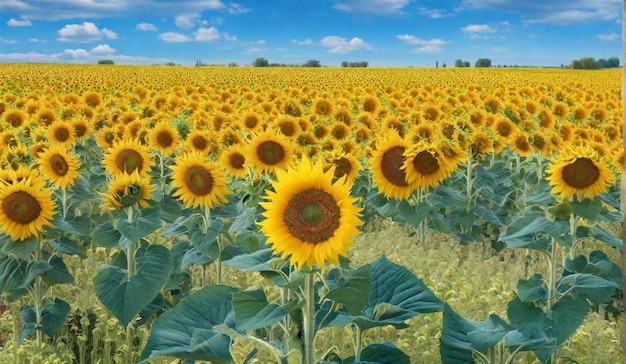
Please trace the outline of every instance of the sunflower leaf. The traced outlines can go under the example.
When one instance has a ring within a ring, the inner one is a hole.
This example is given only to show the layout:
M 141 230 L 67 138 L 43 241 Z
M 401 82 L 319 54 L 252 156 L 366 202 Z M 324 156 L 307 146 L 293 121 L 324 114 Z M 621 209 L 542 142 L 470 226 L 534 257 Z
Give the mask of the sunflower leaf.
M 276 304 L 269 304 L 263 289 L 254 289 L 251 290 L 233 293 L 232 304 L 238 329 L 243 331 L 254 330 L 272 325 L 287 315 L 287 310 Z
M 597 195 L 593 199 L 585 198 L 580 201 L 571 201 L 570 203 L 573 210 L 576 216 L 582 217 L 590 221 L 595 221 L 602 210 L 602 203 L 601 199 Z
M 117 229 L 129 244 L 132 244 L 147 236 L 161 227 L 160 208 L 156 207 L 141 209 L 139 215 L 131 223 L 126 219 L 119 219 L 117 222 Z

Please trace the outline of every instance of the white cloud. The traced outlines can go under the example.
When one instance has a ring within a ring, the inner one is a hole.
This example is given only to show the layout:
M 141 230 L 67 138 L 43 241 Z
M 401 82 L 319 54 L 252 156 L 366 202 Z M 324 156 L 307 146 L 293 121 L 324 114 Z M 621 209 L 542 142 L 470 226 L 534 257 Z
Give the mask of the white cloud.
M 143 22 L 144 23 L 141 23 L 137 24 L 136 28 L 137 30 L 146 31 L 157 31 L 158 29 L 153 25 L 152 24 Z
M 197 23 L 199 23 L 201 19 L 200 18 L 200 13 L 194 13 L 192 14 L 186 14 L 175 16 L 175 23 L 177 27 L 185 29 L 189 29 L 195 27 Z
M 79 48 L 80 49 L 66 49 L 63 51 L 59 53 L 55 54 L 57 58 L 86 58 L 90 56 L 89 52 L 87 50 Z
M 375 15 L 393 15 L 404 14 L 403 8 L 411 2 L 411 0 L 344 0 L 333 7 L 336 9 L 348 12 L 361 13 L 367 13 Z
M 236 41 L 237 39 L 237 37 L 233 35 L 227 34 L 229 33 L 224 32 L 223 34 L 223 38 L 227 41 Z
M 252 11 L 252 9 L 251 8 L 247 8 L 237 3 L 229 3 L 227 8 L 227 12 L 231 14 L 243 14 Z
M 95 47 L 90 50 L 90 53 L 94 54 L 107 55 L 113 54 L 116 52 L 115 49 L 106 44 L 102 44 L 104 45 L 99 45 Z
M 430 9 L 423 7 L 418 7 L 417 9 L 419 14 L 427 16 L 432 19 L 439 19 L 441 18 L 454 16 L 454 14 L 447 11 L 443 9 Z
M 219 10 L 220 11 L 227 11 L 227 6 L 219 0 L 138 0 L 112 0 L 108 1 L 94 0 L 68 0 L 62 1 L 40 0 L 0 0 L 0 14 L 18 13 L 24 19 L 49 21 L 86 18 L 91 19 L 118 17 L 137 17 L 146 15 L 146 8 L 150 9 L 150 16 L 157 17 L 170 17 L 174 14 L 188 14 Z
M 597 36 L 599 40 L 604 41 L 612 41 L 617 40 L 619 36 L 618 35 L 617 33 L 611 33 L 607 34 L 600 34 Z
M 58 41 L 81 42 L 89 42 L 101 40 L 104 37 L 111 39 L 117 39 L 118 37 L 116 33 L 106 28 L 99 29 L 94 23 L 89 22 L 85 22 L 82 24 L 69 24 L 57 31 L 59 35 Z
M 246 51 L 246 53 L 259 53 L 267 51 L 267 48 L 264 48 L 254 47 L 252 48 L 248 48 Z
M 309 38 L 305 40 L 292 39 L 292 43 L 296 44 L 297 45 L 311 45 L 315 42 Z
M 424 40 L 420 38 L 418 38 L 412 35 L 405 34 L 403 35 L 397 35 L 396 38 L 408 44 L 424 45 L 434 45 L 438 46 L 443 45 L 448 43 L 449 42 L 439 38 L 435 38 L 428 40 Z
M 165 42 L 174 43 L 178 43 L 187 42 L 191 41 L 191 38 L 185 35 L 179 33 L 171 32 L 167 32 L 159 35 L 159 39 Z
M 345 53 L 360 50 L 373 48 L 367 43 L 359 38 L 355 37 L 350 40 L 349 41 L 342 37 L 336 36 L 327 36 L 320 41 L 320 45 L 324 47 L 329 48 L 329 53 Z
M 262 39 L 257 41 L 256 40 L 256 44 L 261 45 L 265 45 L 266 43 L 266 41 Z
M 0 38 L 0 44 L 16 44 L 17 42 L 16 40 L 10 39 L 5 39 L 1 37 Z
M 17 27 L 21 27 L 32 26 L 32 22 L 29 20 L 19 20 L 12 18 L 6 23 L 9 26 Z
M 61 52 L 48 54 L 35 52 L 23 53 L 0 53 L 0 61 L 17 62 L 38 62 L 49 63 L 53 62 L 74 63 L 83 63 L 87 62 L 94 63 L 102 57 L 102 54 L 93 53 L 84 49 L 67 49 Z M 108 54 L 105 58 L 111 59 L 118 63 L 145 64 L 150 64 L 159 63 L 164 64 L 171 61 L 170 59 L 160 58 L 149 58 L 140 56 Z
M 486 24 L 470 24 L 460 29 L 464 32 L 467 33 L 488 33 L 495 32 L 496 30 L 490 26 Z
M 208 28 L 199 28 L 194 34 L 194 40 L 197 41 L 203 41 L 210 42 L 218 40 L 220 37 L 220 35 L 218 31 L 215 27 L 212 27 Z
M 34 43 L 46 43 L 47 41 L 48 40 L 44 40 L 36 38 L 29 38 L 28 41 Z

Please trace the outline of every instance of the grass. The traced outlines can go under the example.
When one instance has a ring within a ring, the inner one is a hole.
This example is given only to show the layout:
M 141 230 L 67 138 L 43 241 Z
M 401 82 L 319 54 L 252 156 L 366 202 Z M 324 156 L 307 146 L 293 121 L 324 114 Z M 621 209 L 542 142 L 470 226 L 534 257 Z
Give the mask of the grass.
M 463 245 L 443 234 L 428 234 L 425 241 L 419 241 L 409 228 L 386 220 L 374 220 L 364 227 L 364 232 L 355 239 L 355 246 L 348 252 L 354 266 L 371 263 L 383 254 L 392 262 L 406 267 L 425 283 L 439 298 L 447 302 L 455 311 L 472 320 L 483 321 L 492 312 L 506 319 L 506 304 L 516 296 L 515 290 L 518 280 L 546 271 L 546 265 L 540 255 L 526 249 L 506 250 L 497 253 L 489 246 L 482 244 Z M 119 363 L 136 362 L 149 334 L 145 326 L 128 333 L 100 304 L 93 291 L 94 267 L 101 265 L 109 253 L 106 249 L 95 249 L 85 259 L 66 257 L 66 263 L 76 278 L 75 285 L 54 286 L 50 295 L 66 300 L 75 312 L 92 313 L 91 319 L 85 314 L 82 318 L 74 317 L 57 333 L 55 338 L 39 348 L 34 340 L 27 339 L 18 346 L 16 334 L 20 327 L 19 312 L 21 305 L 30 303 L 27 296 L 10 304 L 0 319 L 0 339 L 4 339 L 0 362 L 13 363 Z M 602 311 L 591 313 L 577 332 L 561 349 L 561 356 L 570 358 L 580 363 L 614 363 L 622 361 L 619 341 L 620 321 L 606 320 Z M 366 331 L 363 346 L 376 342 L 392 341 L 410 356 L 412 363 L 440 363 L 438 347 L 442 323 L 442 313 L 418 315 L 409 321 L 410 327 L 401 331 L 388 327 Z M 324 329 L 318 333 L 316 344 L 318 358 L 323 352 L 334 350 L 344 358 L 353 354 L 352 332 L 350 328 L 338 329 Z M 244 288 L 263 286 L 270 300 L 278 296 L 278 291 L 257 274 L 245 274 L 226 267 L 224 283 Z M 231 349 L 237 363 L 242 362 L 249 351 L 255 347 L 260 351 L 250 363 L 267 363 L 273 359 L 266 348 L 249 340 L 237 340 Z M 518 363 L 539 363 L 532 354 L 516 356 Z M 200 285 L 202 273 L 199 268 L 193 271 L 194 285 Z M 160 357 L 151 362 L 157 364 L 178 362 L 172 358 Z M 613 261 L 619 261 L 619 251 L 614 249 L 607 252 Z M 580 249 L 589 251 L 596 248 L 589 243 Z M 298 359 L 296 353 L 290 357 L 289 363 L 297 363 Z M 213 278 L 213 270 L 209 269 L 209 283 Z

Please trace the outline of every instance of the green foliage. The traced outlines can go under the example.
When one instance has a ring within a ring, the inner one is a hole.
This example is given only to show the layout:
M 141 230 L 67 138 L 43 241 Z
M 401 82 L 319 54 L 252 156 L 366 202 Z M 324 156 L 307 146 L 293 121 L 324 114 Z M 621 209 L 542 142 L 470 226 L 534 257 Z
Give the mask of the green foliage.
M 345 67 L 352 68 L 364 68 L 368 67 L 369 63 L 366 61 L 362 61 L 352 62 L 344 61 L 341 63 L 341 67 L 347 68 Z
M 491 59 L 487 58 L 481 58 L 476 61 L 475 66 L 477 68 L 486 68 L 491 67 L 492 63 L 491 64 Z
M 618 57 L 612 57 L 608 59 L 596 59 L 592 57 L 584 57 L 571 61 L 570 68 L 575 69 L 592 69 L 615 68 L 620 67 L 620 61 Z
M 99 64 L 113 65 L 114 63 L 114 61 L 109 59 L 103 59 L 105 60 L 100 60 L 96 63 Z
M 267 59 L 260 57 L 258 58 L 257 58 L 252 62 L 252 66 L 255 67 L 268 67 L 269 65 L 269 63 Z

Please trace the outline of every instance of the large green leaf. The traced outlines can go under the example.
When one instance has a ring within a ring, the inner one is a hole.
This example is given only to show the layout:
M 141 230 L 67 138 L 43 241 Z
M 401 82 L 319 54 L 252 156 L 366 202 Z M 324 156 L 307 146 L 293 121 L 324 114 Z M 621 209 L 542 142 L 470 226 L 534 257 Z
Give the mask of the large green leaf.
M 386 342 L 384 343 L 374 343 L 369 345 L 362 349 L 360 356 L 359 361 L 355 361 L 354 356 L 348 358 L 342 363 L 347 364 L 367 363 L 390 364 L 410 364 L 410 357 L 394 344 L 392 343 Z
M 593 274 L 574 273 L 563 277 L 557 282 L 557 290 L 562 293 L 568 291 L 575 295 L 581 295 L 585 297 L 595 304 L 600 304 L 606 301 L 608 298 L 612 296 L 618 286 L 616 282 L 598 276 Z
M 156 207 L 141 209 L 135 216 L 132 222 L 128 222 L 128 220 L 124 218 L 117 220 L 117 228 L 123 239 L 121 244 L 125 246 L 129 244 L 133 244 L 152 233 L 161 227 L 161 222 L 160 209 L 157 205 Z
M 521 302 L 532 302 L 544 299 L 547 295 L 547 291 L 544 286 L 544 282 L 541 274 L 535 274 L 528 280 L 519 279 L 517 287 L 518 291 L 518 295 Z
M 47 262 L 51 265 L 51 269 L 47 271 L 42 275 L 42 279 L 50 286 L 55 284 L 68 283 L 74 283 L 74 278 L 68 270 L 66 265 L 61 257 L 57 255 L 52 255 Z
M 0 252 L 6 255 L 14 255 L 19 258 L 23 260 L 28 260 L 30 255 L 36 248 L 38 243 L 36 238 L 30 238 L 23 240 L 14 240 L 10 238 L 11 237 L 0 232 Z
M 334 269 L 327 275 L 326 282 L 330 289 L 324 297 L 341 304 L 351 316 L 356 316 L 360 315 L 363 308 L 367 306 L 371 283 L 370 274 L 370 265 L 365 265 L 347 272 L 339 268 Z
M 197 250 L 210 257 L 213 255 L 211 249 L 216 242 L 217 236 L 221 233 L 223 229 L 225 224 L 223 220 L 219 218 L 211 220 L 208 228 L 206 234 L 196 227 L 190 235 L 190 239 L 196 248 Z
M 190 295 L 173 308 L 154 321 L 150 335 L 140 358 L 140 363 L 160 355 L 168 355 L 191 360 L 209 360 L 215 363 L 229 363 L 233 360 L 229 350 L 231 338 L 213 329 L 217 326 L 222 325 L 235 329 L 234 313 L 232 307 L 232 294 L 239 292 L 238 288 L 222 285 L 215 285 L 206 287 Z
M 234 293 L 232 299 L 232 304 L 238 329 L 244 331 L 254 330 L 272 325 L 286 316 L 288 312 L 284 308 L 277 304 L 269 304 L 263 289 L 253 289 L 250 290 Z
M 494 346 L 503 339 L 510 329 L 509 325 L 496 315 L 490 315 L 484 322 L 478 322 L 469 320 L 458 314 L 446 303 L 443 309 L 443 327 L 440 339 L 440 354 L 443 363 L 449 364 L 474 363 L 474 351 L 483 352 L 488 348 Z
M 602 210 L 602 203 L 601 199 L 597 195 L 593 199 L 585 198 L 580 201 L 571 201 L 570 204 L 576 216 L 582 217 L 586 219 L 594 222 Z
M 41 322 L 41 330 L 51 338 L 65 322 L 66 318 L 70 311 L 70 307 L 68 303 L 61 299 L 55 298 L 52 304 L 45 306 L 42 311 Z M 22 326 L 18 338 L 18 342 L 21 342 L 28 336 L 36 334 L 36 315 L 32 306 L 23 306 L 20 313 L 21 315 Z
M 536 217 L 532 215 L 528 216 L 523 216 L 514 221 L 507 229 L 505 232 L 500 235 L 499 240 L 504 241 L 509 248 L 518 248 L 522 247 L 545 250 L 549 241 L 548 239 L 539 240 L 536 234 L 544 233 L 553 227 L 554 222 L 548 220 L 544 217 Z
M 166 283 L 172 268 L 172 262 L 169 250 L 159 245 L 145 245 L 136 250 L 135 257 L 138 266 L 136 275 L 128 277 L 127 270 L 117 265 L 106 265 L 98 269 L 94 281 L 94 289 L 96 294 L 105 307 L 125 326 L 134 318 L 136 314 L 152 302 Z
M 96 227 L 94 230 L 91 243 L 95 246 L 108 248 L 117 247 L 119 246 L 121 235 L 119 231 L 115 230 L 111 222 L 104 222 Z

